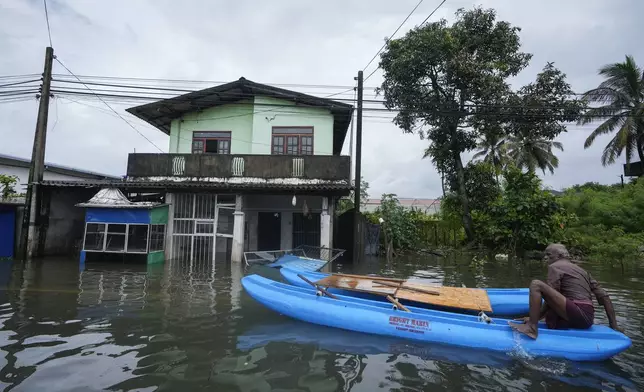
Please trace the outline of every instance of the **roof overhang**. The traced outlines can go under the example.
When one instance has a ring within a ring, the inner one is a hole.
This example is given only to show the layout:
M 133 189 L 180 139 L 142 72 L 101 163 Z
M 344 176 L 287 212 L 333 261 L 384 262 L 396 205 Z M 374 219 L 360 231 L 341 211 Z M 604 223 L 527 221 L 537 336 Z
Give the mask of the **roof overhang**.
M 353 185 L 337 182 L 295 183 L 291 182 L 255 183 L 250 182 L 204 181 L 114 181 L 106 180 L 84 181 L 58 180 L 46 180 L 41 183 L 45 188 L 84 188 L 88 189 L 105 188 L 116 188 L 128 192 L 175 192 L 179 191 L 198 192 L 237 193 L 270 194 L 299 194 L 345 196 L 353 189 Z

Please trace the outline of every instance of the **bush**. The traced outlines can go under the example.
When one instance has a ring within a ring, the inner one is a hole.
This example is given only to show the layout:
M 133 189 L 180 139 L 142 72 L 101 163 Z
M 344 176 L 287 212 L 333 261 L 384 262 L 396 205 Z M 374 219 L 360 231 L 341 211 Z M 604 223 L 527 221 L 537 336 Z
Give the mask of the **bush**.
M 383 194 L 379 208 L 375 212 L 364 214 L 369 223 L 380 224 L 379 219 L 383 218 L 381 238 L 381 246 L 387 250 L 387 239 L 391 244 L 393 252 L 415 251 L 441 245 L 451 245 L 461 242 L 464 236 L 463 230 L 460 226 L 460 220 L 445 219 L 440 216 L 428 215 L 419 210 L 402 206 L 395 194 Z
M 548 243 L 558 241 L 563 238 L 563 229 L 569 218 L 562 206 L 551 193 L 543 189 L 541 181 L 535 174 L 530 172 L 524 173 L 518 168 L 510 166 L 504 169 L 503 174 L 504 180 L 503 187 L 496 197 L 487 199 L 487 204 L 479 204 L 476 209 L 472 208 L 472 216 L 474 228 L 478 242 L 487 248 L 521 254 L 526 250 L 543 249 Z M 494 194 L 488 191 L 488 195 Z
M 571 220 L 565 231 L 565 241 L 570 247 L 572 252 L 578 256 L 593 260 L 599 260 L 613 265 L 618 264 L 622 265 L 642 260 L 640 249 L 644 243 L 644 180 L 640 179 L 623 187 L 616 185 L 607 186 L 592 183 L 571 187 L 559 198 L 563 206 L 574 215 L 575 219 Z
M 0 174 L 0 199 L 6 199 L 11 197 L 16 196 L 15 187 L 18 181 L 18 177 L 13 175 L 8 175 Z

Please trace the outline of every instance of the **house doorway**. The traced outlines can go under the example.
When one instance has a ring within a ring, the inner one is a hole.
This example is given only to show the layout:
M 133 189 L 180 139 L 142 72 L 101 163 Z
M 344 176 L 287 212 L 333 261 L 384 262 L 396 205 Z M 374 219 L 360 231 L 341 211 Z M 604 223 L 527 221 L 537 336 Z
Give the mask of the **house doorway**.
M 303 213 L 293 213 L 293 224 L 292 228 L 293 242 L 293 248 L 303 245 L 318 247 L 320 246 L 320 227 L 321 218 L 320 213 L 311 213 L 305 216 Z
M 259 251 L 279 250 L 281 245 L 281 214 L 276 212 L 258 212 L 258 227 L 257 231 L 258 239 L 257 245 Z

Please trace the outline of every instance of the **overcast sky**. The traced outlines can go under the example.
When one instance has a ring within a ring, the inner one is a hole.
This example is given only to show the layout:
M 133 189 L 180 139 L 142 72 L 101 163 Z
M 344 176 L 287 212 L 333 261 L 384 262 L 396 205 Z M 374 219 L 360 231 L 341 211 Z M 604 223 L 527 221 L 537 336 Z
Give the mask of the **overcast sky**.
M 362 69 L 414 6 L 418 0 L 305 1 L 287 0 L 268 1 L 144 0 L 128 1 L 48 0 L 53 45 L 58 58 L 76 74 L 125 77 L 231 81 L 243 76 L 259 83 L 316 84 L 350 86 L 358 70 Z M 449 0 L 430 20 L 445 18 L 452 21 L 455 9 L 477 5 L 496 8 L 500 19 L 520 27 L 523 50 L 534 54 L 531 64 L 515 81 L 517 86 L 531 81 L 546 62 L 551 61 L 566 73 L 575 91 L 584 91 L 599 84 L 597 69 L 604 64 L 620 61 L 629 53 L 644 66 L 643 24 L 644 4 L 641 0 L 497 0 L 482 1 Z M 158 152 L 153 146 L 99 102 L 83 101 L 84 105 L 56 97 L 51 103 L 46 158 L 49 162 L 117 175 L 124 175 L 128 152 Z M 415 135 L 406 135 L 384 118 L 364 118 L 363 176 L 369 183 L 372 198 L 384 193 L 395 193 L 402 197 L 434 198 L 441 194 L 440 179 L 429 161 L 420 159 L 427 144 Z M 0 76 L 42 72 L 44 53 L 48 40 L 42 0 L 0 0 Z M 572 126 L 559 138 L 566 150 L 559 154 L 560 166 L 553 176 L 544 176 L 545 184 L 556 189 L 588 181 L 607 183 L 618 182 L 622 164 L 604 168 L 600 162 L 601 151 L 609 138 L 598 138 L 592 148 L 585 150 L 582 143 L 593 128 Z M 0 104 L 0 153 L 30 157 L 38 103 L 34 101 Z M 147 137 L 167 151 L 168 137 L 145 123 L 124 114 Z M 419 23 L 439 4 L 440 0 L 425 0 L 396 36 Z M 364 85 L 373 87 L 381 84 L 381 73 L 377 72 Z M 129 105 L 113 103 L 113 107 L 122 114 Z M 54 73 L 65 73 L 64 69 L 54 62 Z M 365 72 L 370 74 L 376 61 Z M 344 151 L 348 154 L 348 139 Z

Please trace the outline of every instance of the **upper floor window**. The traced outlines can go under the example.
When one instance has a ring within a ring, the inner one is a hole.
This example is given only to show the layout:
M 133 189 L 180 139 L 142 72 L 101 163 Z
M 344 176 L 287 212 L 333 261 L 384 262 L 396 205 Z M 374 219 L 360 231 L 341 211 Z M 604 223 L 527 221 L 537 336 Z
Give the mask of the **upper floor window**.
M 217 132 L 193 132 L 192 149 L 192 154 L 207 153 L 226 154 L 230 154 L 231 132 L 227 131 L 219 131 Z
M 290 155 L 313 155 L 313 127 L 272 127 L 272 144 L 271 153 L 275 155 L 285 154 Z

